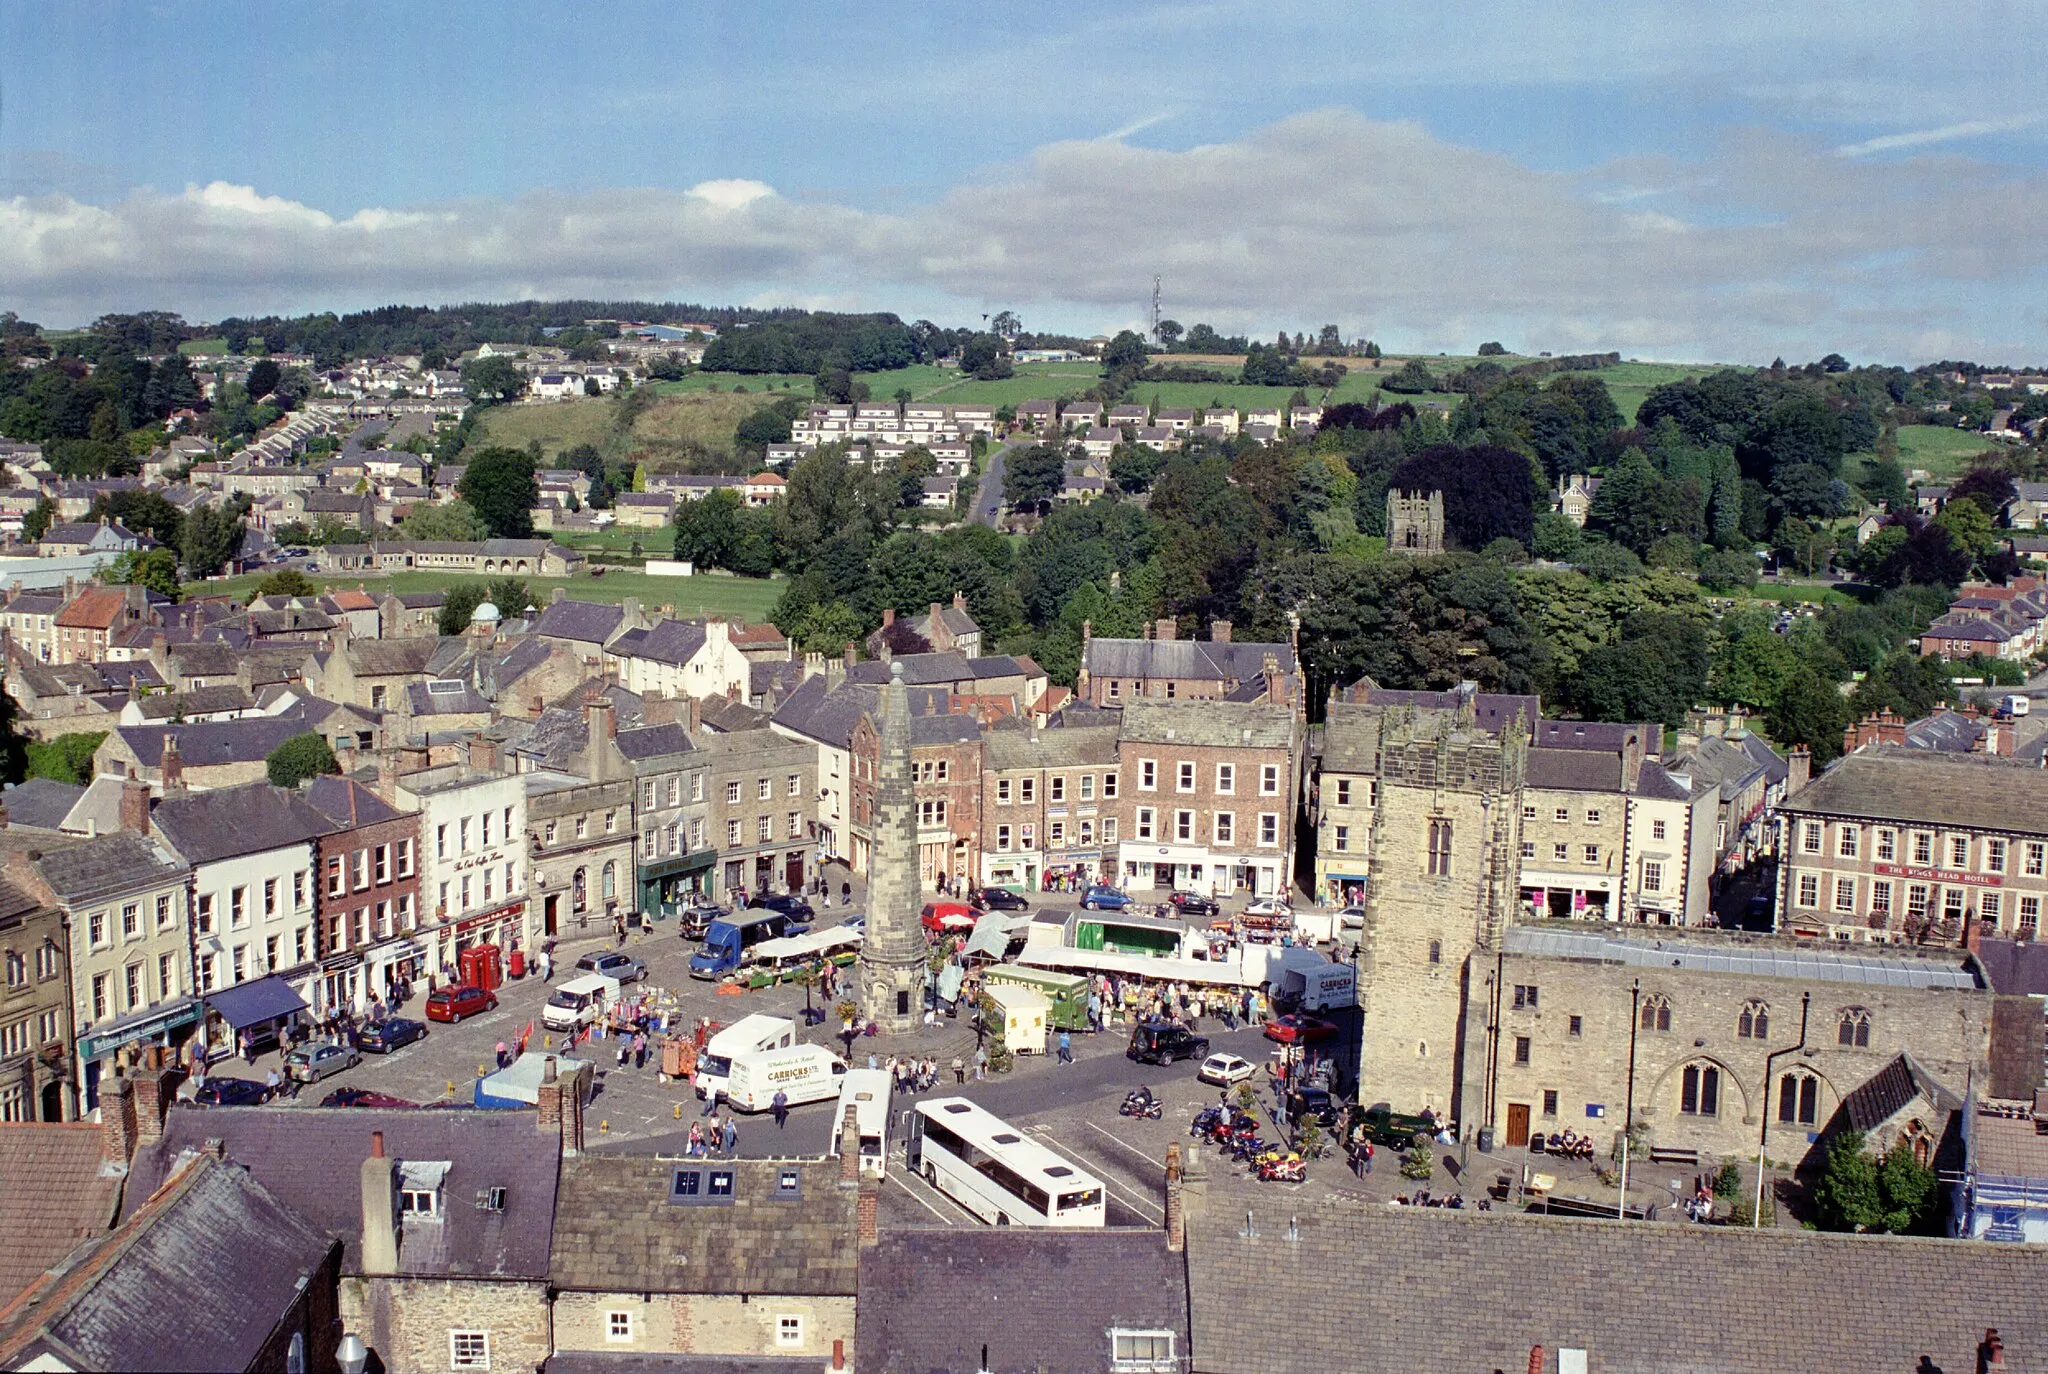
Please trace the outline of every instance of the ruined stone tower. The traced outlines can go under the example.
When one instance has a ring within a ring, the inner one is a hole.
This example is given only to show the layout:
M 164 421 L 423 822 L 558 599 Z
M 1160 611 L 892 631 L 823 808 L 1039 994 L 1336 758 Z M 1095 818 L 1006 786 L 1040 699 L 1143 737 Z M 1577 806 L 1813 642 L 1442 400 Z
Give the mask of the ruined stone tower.
M 1439 554 L 1445 552 L 1445 532 L 1443 498 L 1441 490 L 1426 491 L 1390 489 L 1387 494 L 1387 538 L 1389 552 L 1418 556 Z
M 866 933 L 859 960 L 859 999 L 862 1017 L 893 1033 L 906 1032 L 921 1024 L 926 949 L 921 931 L 916 820 L 910 737 L 910 707 L 901 662 L 891 664 L 891 677 L 881 699 L 874 841 L 870 861 Z

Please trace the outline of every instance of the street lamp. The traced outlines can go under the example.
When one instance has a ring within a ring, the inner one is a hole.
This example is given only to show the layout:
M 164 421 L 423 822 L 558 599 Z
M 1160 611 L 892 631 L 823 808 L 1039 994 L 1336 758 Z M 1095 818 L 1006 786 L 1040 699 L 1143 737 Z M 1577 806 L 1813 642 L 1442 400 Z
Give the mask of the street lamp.
M 1620 1185 L 1617 1212 L 1618 1219 L 1626 1219 L 1627 1180 L 1630 1157 L 1629 1132 L 1632 1126 L 1634 1077 L 1639 1024 L 1640 980 L 1636 979 L 1631 987 L 1631 1016 L 1630 1049 L 1621 1152 Z
M 336 1359 L 342 1374 L 363 1374 L 367 1367 L 370 1351 L 358 1335 L 352 1332 L 344 1334 L 336 1352 Z

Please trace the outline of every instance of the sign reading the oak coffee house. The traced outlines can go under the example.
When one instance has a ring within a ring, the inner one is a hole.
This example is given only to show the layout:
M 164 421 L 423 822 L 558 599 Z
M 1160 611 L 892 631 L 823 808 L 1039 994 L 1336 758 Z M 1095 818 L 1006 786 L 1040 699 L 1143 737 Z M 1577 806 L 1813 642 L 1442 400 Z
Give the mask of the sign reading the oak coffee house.
M 1873 874 L 1884 877 L 1901 878 L 1913 881 L 1961 886 L 2002 887 L 2002 877 L 1995 874 L 1982 874 L 1959 870 L 1909 867 L 1890 863 L 1873 864 Z

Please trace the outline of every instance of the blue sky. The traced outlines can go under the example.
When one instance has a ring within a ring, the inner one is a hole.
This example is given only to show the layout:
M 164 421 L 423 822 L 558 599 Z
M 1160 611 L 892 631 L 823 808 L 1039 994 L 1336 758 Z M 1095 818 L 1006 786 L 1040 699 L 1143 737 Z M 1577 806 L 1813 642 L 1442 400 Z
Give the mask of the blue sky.
M 1334 323 L 1397 349 L 1606 348 L 1646 357 L 2048 358 L 2042 222 L 2048 206 L 2048 86 L 2032 68 L 2048 26 L 2042 5 L 1783 4 L 1361 7 L 1297 4 L 1077 7 L 745 4 L 60 4 L 0 0 L 0 305 L 57 324 L 109 309 L 164 306 L 195 316 L 570 292 L 883 309 L 955 322 L 1008 306 L 1034 326 L 1092 332 L 1139 320 L 1155 271 L 1175 317 L 1264 333 Z

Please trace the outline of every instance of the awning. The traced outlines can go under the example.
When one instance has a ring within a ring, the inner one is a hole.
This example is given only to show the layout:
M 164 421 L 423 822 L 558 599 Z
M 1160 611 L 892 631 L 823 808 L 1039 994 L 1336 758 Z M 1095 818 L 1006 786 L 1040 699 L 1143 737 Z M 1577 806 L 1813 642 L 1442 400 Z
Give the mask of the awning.
M 981 955 L 994 959 L 1001 959 L 1012 941 L 1021 938 L 1033 919 L 1028 912 L 1006 917 L 999 913 L 989 913 L 980 918 L 963 952 L 968 956 Z
M 272 975 L 255 981 L 230 987 L 208 995 L 206 1003 L 236 1031 L 307 1009 L 308 1004 L 280 975 Z

